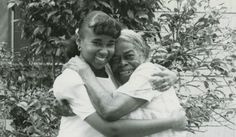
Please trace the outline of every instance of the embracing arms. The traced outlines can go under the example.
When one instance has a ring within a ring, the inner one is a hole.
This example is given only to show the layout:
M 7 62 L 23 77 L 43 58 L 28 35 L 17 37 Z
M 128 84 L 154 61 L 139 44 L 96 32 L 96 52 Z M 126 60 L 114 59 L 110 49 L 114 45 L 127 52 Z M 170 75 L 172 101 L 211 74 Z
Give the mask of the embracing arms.
M 100 116 L 96 113 L 90 102 L 88 97 L 87 92 L 81 81 L 74 75 L 78 75 L 76 72 L 67 70 L 65 73 L 67 73 L 67 75 L 63 77 L 59 77 L 54 84 L 54 95 L 59 99 L 65 99 L 69 102 L 65 104 L 70 106 L 74 113 L 91 125 L 94 128 L 106 136 L 112 137 L 115 136 L 119 136 L 123 137 L 130 136 L 128 137 L 137 136 L 143 136 L 151 134 L 172 128 L 177 129 L 175 128 L 183 129 L 185 120 L 184 113 L 179 113 L 177 112 L 172 116 L 167 119 L 149 120 L 120 120 L 111 122 L 105 120 Z
M 85 84 L 87 89 L 87 91 L 95 108 L 97 111 L 101 116 L 102 117 L 107 120 L 112 121 L 120 119 L 121 117 L 131 112 L 136 109 L 148 101 L 142 99 L 134 98 L 128 95 L 121 93 L 110 92 L 105 90 L 91 74 L 88 74 L 85 81 L 89 83 L 87 83 Z
M 147 102 L 147 100 L 139 98 L 135 98 L 126 94 L 124 94 L 120 92 L 109 92 L 104 89 L 100 84 L 92 71 L 88 65 L 81 60 L 73 60 L 76 62 L 70 62 L 68 67 L 78 72 L 84 81 L 89 95 L 94 106 L 99 114 L 105 119 L 110 121 L 119 119 L 123 116 L 131 112 Z M 158 75 L 159 80 L 153 80 L 153 84 L 157 86 L 155 87 L 161 90 L 165 90 L 169 88 L 176 79 L 176 75 L 172 72 L 165 68 L 160 66 L 158 66 L 162 71 L 156 74 L 157 77 Z M 148 85 L 151 82 L 147 82 Z
M 176 113 L 172 116 L 174 117 L 160 119 L 150 120 L 123 120 L 111 121 L 107 121 L 102 118 L 96 113 L 94 113 L 88 116 L 85 120 L 88 123 L 94 128 L 103 134 L 103 135 L 111 137 L 141 137 L 156 133 L 161 132 L 165 130 L 173 128 L 173 129 L 178 130 L 184 130 L 185 126 L 184 120 L 185 122 L 186 120 L 184 116 L 184 112 L 180 112 L 182 113 Z

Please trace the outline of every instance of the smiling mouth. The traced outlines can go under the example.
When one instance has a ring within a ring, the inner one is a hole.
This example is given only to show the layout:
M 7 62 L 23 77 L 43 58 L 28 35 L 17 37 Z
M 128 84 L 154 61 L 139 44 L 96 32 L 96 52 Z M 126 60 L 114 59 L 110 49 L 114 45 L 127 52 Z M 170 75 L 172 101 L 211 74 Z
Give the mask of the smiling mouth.
M 125 71 L 121 71 L 118 73 L 122 76 L 130 76 L 133 72 L 133 70 L 127 70 Z
M 108 61 L 109 60 L 105 57 L 106 58 L 100 57 L 95 57 L 97 63 L 102 64 L 106 64 Z

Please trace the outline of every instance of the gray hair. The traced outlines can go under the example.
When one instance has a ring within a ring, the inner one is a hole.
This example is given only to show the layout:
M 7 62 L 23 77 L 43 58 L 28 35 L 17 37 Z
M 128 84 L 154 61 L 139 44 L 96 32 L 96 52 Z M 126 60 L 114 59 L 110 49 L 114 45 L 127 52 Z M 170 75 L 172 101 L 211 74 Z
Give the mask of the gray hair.
M 146 60 L 149 56 L 150 47 L 147 45 L 141 35 L 132 30 L 127 29 L 123 29 L 122 31 L 121 29 L 121 34 L 119 38 L 118 37 L 117 42 L 122 41 L 124 41 L 132 43 L 136 49 L 140 51 L 144 56 Z

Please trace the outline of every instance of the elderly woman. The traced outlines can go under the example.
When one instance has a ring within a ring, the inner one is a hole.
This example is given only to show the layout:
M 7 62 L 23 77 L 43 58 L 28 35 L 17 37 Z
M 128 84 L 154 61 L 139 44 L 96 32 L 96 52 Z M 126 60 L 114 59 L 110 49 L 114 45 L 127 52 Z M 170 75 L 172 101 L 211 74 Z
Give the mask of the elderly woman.
M 155 64 L 148 62 L 149 49 L 145 43 L 140 35 L 131 30 L 125 29 L 121 31 L 121 36 L 117 40 L 116 47 L 116 51 L 113 57 L 110 62 L 111 68 L 118 83 L 120 87 L 115 91 L 108 91 L 96 80 L 95 76 L 89 67 L 83 60 L 74 58 L 74 59 L 70 61 L 68 67 L 72 69 L 77 71 L 81 76 L 84 81 L 87 88 L 87 91 L 93 104 L 97 111 L 104 119 L 112 121 L 120 119 L 154 119 L 158 120 L 167 119 L 171 119 L 175 114 L 178 115 L 178 113 L 184 113 L 177 97 L 174 89 L 170 86 L 174 83 L 167 82 L 174 78 L 166 77 L 166 72 L 171 74 L 167 76 L 174 76 L 174 74 L 165 68 Z M 184 131 L 177 130 L 173 128 L 169 128 L 169 129 L 149 136 L 156 137 L 182 137 L 186 136 L 186 132 Z M 152 77 L 156 72 L 160 72 L 158 77 L 165 77 L 163 87 L 162 89 L 167 91 L 161 92 L 153 88 Z M 169 123 L 183 129 L 185 128 L 184 119 L 183 119 L 182 123 Z M 140 130 L 145 131 L 145 128 Z

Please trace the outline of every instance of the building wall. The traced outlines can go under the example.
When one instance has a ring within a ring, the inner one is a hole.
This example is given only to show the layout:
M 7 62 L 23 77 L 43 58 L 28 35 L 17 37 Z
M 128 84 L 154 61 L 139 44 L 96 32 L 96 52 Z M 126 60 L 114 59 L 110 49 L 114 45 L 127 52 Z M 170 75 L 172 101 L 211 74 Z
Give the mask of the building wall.
M 9 13 L 7 7 L 7 0 L 0 0 L 0 45 L 2 45 L 8 43 L 9 43 Z

